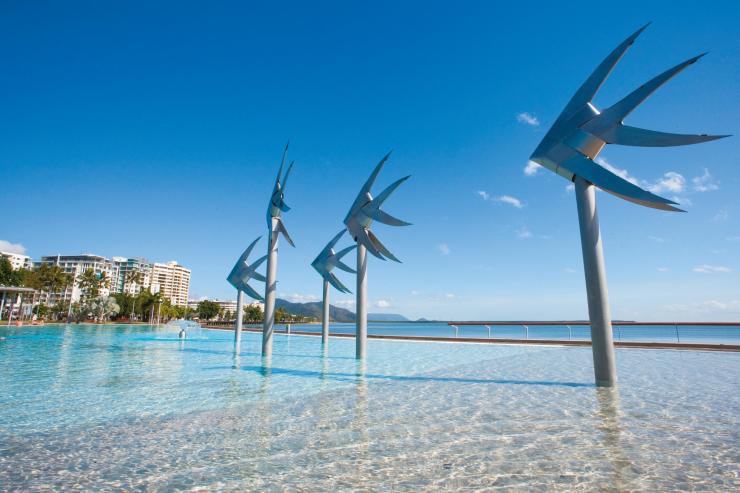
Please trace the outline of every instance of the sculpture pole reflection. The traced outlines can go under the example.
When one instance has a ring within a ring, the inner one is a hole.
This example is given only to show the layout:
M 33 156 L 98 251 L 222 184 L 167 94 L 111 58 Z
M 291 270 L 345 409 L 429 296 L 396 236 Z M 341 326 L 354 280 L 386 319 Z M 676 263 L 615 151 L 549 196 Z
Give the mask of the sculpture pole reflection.
M 265 302 L 262 344 L 262 355 L 269 357 L 272 352 L 272 342 L 274 327 L 278 249 L 278 243 L 279 235 L 282 234 L 290 245 L 295 246 L 284 225 L 281 218 L 282 212 L 287 212 L 291 209 L 284 203 L 284 192 L 288 177 L 294 163 L 291 162 L 284 176 L 281 177 L 289 144 L 286 144 L 272 194 L 267 208 L 267 223 L 269 232 L 265 294 L 264 298 Z
M 314 268 L 323 278 L 322 326 L 322 344 L 328 344 L 330 306 L 329 299 L 329 284 L 333 286 L 339 291 L 343 293 L 352 293 L 331 271 L 336 267 L 347 272 L 353 273 L 357 272 L 341 262 L 341 258 L 357 246 L 355 245 L 350 246 L 336 253 L 333 248 L 345 232 L 344 228 L 328 243 L 311 264 Z
M 664 72 L 646 83 L 612 106 L 600 112 L 591 102 L 596 93 L 626 51 L 647 26 L 644 26 L 629 37 L 607 56 L 575 94 L 531 156 L 530 160 L 574 182 L 577 202 L 591 329 L 595 379 L 598 386 L 613 386 L 617 379 L 606 279 L 594 186 L 628 201 L 648 207 L 669 211 L 681 211 L 673 206 L 677 203 L 658 196 L 607 170 L 593 161 L 606 144 L 652 147 L 679 146 L 714 140 L 725 136 L 672 134 L 626 126 L 622 122 L 631 112 L 657 89 L 681 71 L 698 60 L 703 54 L 690 59 Z
M 401 263 L 398 259 L 385 247 L 369 228 L 374 220 L 391 226 L 406 226 L 411 224 L 394 217 L 379 209 L 382 205 L 399 185 L 410 177 L 404 177 L 393 183 L 380 193 L 377 197 L 373 198 L 370 191 L 377 177 L 390 155 L 390 151 L 378 164 L 360 191 L 344 221 L 350 235 L 357 244 L 356 325 L 356 357 L 362 359 L 366 354 L 367 326 L 367 252 L 382 260 L 388 259 Z
M 235 347 L 238 347 L 240 343 L 243 321 L 243 297 L 245 293 L 257 300 L 264 301 L 264 298 L 247 283 L 251 278 L 264 282 L 266 278 L 255 271 L 266 260 L 267 256 L 263 256 L 250 265 L 246 262 L 252 250 L 261 237 L 257 237 L 247 248 L 242 254 L 227 277 L 228 282 L 237 289 L 237 309 L 235 331 Z

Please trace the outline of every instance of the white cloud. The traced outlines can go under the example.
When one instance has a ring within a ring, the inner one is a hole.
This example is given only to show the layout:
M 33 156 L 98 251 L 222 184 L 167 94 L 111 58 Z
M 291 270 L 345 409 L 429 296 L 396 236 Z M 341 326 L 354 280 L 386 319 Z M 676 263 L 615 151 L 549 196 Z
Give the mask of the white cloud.
M 731 271 L 731 269 L 727 267 L 723 266 L 719 266 L 704 264 L 697 266 L 692 269 L 694 272 L 703 273 L 727 273 Z
M 410 293 L 413 296 L 417 296 L 421 293 L 417 290 L 411 290 Z
M 671 311 L 686 312 L 703 313 L 703 314 L 716 312 L 727 313 L 740 313 L 740 300 L 728 300 L 724 301 L 714 300 L 705 300 L 707 301 L 696 302 L 685 304 L 676 304 L 668 305 L 667 309 Z
M 16 243 L 12 243 L 8 241 L 4 240 L 0 240 L 0 251 L 11 253 L 24 255 L 26 252 L 26 248 L 22 244 Z
M 295 293 L 290 295 L 281 294 L 280 297 L 285 299 L 288 301 L 295 303 L 302 303 L 313 302 L 318 301 L 319 298 L 315 295 L 309 294 L 308 295 Z
M 451 251 L 448 245 L 444 243 L 440 244 L 439 244 L 437 248 L 442 255 L 448 255 L 452 252 Z
M 567 267 L 562 270 L 567 273 L 575 273 L 578 272 L 574 269 L 570 267 Z
M 354 299 L 348 299 L 344 300 L 337 300 L 330 303 L 336 306 L 348 309 L 354 309 L 356 302 Z
M 704 168 L 704 173 L 700 176 L 692 178 L 693 187 L 694 191 L 701 192 L 707 192 L 717 190 L 719 189 L 719 182 L 715 181 L 710 173 L 707 168 Z
M 729 212 L 725 209 L 720 209 L 711 219 L 712 222 L 722 222 L 726 221 L 729 217 Z
M 453 299 L 455 298 L 455 294 L 453 293 L 447 293 L 444 295 L 446 299 Z
M 484 201 L 498 202 L 505 203 L 517 208 L 523 208 L 524 204 L 521 200 L 515 197 L 508 195 L 504 195 L 493 197 L 487 192 L 481 190 L 476 192 Z
M 660 272 L 667 272 L 670 270 L 666 267 L 660 267 L 656 269 Z
M 727 241 L 731 241 L 733 242 L 740 241 L 740 235 L 736 236 L 733 236 L 727 237 Z
M 522 239 L 527 239 L 532 238 L 532 234 L 530 230 L 525 226 L 522 227 L 515 230 L 516 237 Z
M 516 117 L 518 122 L 526 124 L 535 127 L 539 127 L 540 123 L 537 117 L 527 112 L 522 112 L 516 115 Z
M 511 205 L 516 208 L 522 209 L 524 205 L 521 200 L 515 197 L 507 195 L 503 195 L 495 198 L 494 201 L 505 203 Z
M 676 193 L 680 193 L 684 191 L 686 182 L 685 178 L 677 172 L 671 171 L 664 173 L 663 177 L 659 179 L 654 183 L 648 187 L 651 192 L 657 194 L 668 192 Z
M 573 183 L 569 183 L 565 188 L 566 192 L 570 193 L 574 192 L 575 188 L 575 184 Z
M 659 243 L 663 243 L 665 240 L 661 237 L 650 235 L 647 238 L 655 242 Z
M 392 303 L 388 300 L 386 299 L 380 299 L 374 304 L 378 308 L 384 309 L 392 307 Z
M 524 174 L 527 176 L 533 176 L 537 174 L 542 168 L 542 166 L 537 163 L 533 161 L 528 161 L 528 162 L 524 169 Z

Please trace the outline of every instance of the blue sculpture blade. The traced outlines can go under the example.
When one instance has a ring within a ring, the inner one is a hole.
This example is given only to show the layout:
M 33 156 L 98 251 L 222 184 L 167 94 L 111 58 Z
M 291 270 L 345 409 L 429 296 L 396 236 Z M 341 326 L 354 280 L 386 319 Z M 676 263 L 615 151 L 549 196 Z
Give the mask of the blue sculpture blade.
M 254 247 L 261 237 L 258 237 L 247 247 L 238 260 L 227 277 L 227 281 L 238 290 L 246 293 L 253 298 L 264 301 L 261 295 L 260 295 L 247 284 L 250 279 L 254 279 L 264 281 L 265 277 L 255 271 L 266 260 L 267 256 L 263 256 L 250 265 L 247 262 L 248 257 Z
M 639 187 L 606 169 L 586 157 L 576 153 L 572 158 L 562 165 L 577 175 L 603 190 L 631 202 L 648 207 L 668 211 L 685 212 L 671 205 L 677 203 L 661 197 Z
M 346 230 L 342 229 L 339 233 L 336 234 L 322 250 L 316 258 L 311 264 L 314 268 L 324 279 L 341 292 L 346 293 L 350 293 L 349 289 L 341 283 L 335 275 L 331 273 L 334 267 L 338 267 L 343 270 L 347 270 L 354 273 L 355 271 L 343 264 L 339 259 L 357 246 L 353 244 L 337 253 L 335 253 L 333 248 L 341 237 L 345 234 Z
M 575 94 L 533 153 L 531 160 L 570 180 L 578 176 L 606 191 L 631 202 L 653 208 L 670 211 L 682 211 L 671 205 L 676 203 L 663 198 L 629 182 L 600 166 L 593 161 L 606 144 L 657 147 L 685 145 L 715 140 L 726 136 L 688 135 L 666 133 L 626 126 L 622 122 L 635 108 L 666 82 L 703 56 L 699 55 L 677 65 L 655 77 L 601 113 L 594 107 L 591 100 L 626 51 L 647 25 L 636 31 L 607 56 Z
M 370 176 L 360 190 L 344 221 L 351 236 L 357 243 L 362 245 L 374 256 L 384 260 L 388 258 L 395 261 L 399 261 L 377 238 L 370 229 L 373 220 L 393 226 L 406 226 L 411 224 L 392 216 L 379 208 L 395 190 L 410 177 L 406 176 L 394 182 L 374 198 L 371 194 L 371 189 L 384 165 L 392 152 L 388 152 L 376 166 Z
M 556 123 L 569 117 L 574 113 L 581 110 L 583 106 L 590 102 L 626 52 L 629 47 L 634 43 L 636 39 L 650 24 L 650 22 L 636 31 L 625 40 L 605 58 L 573 96 L 562 112 Z
M 630 146 L 653 147 L 663 147 L 688 145 L 711 141 L 726 137 L 729 135 L 684 134 L 670 133 L 655 131 L 620 124 L 615 126 L 601 135 L 602 139 L 608 144 L 613 144 Z

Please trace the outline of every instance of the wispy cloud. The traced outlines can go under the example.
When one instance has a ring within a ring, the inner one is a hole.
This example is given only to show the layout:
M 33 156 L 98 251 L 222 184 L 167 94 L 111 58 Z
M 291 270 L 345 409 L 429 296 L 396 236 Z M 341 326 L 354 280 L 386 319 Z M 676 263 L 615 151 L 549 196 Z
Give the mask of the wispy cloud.
M 315 295 L 309 294 L 301 294 L 295 293 L 293 294 L 281 294 L 280 297 L 294 303 L 302 303 L 313 302 L 318 301 L 319 298 Z
M 704 264 L 697 266 L 692 269 L 694 272 L 701 273 L 726 273 L 731 272 L 731 269 L 725 266 L 713 265 Z
M 378 308 L 385 309 L 390 308 L 393 306 L 390 300 L 386 299 L 380 299 L 376 301 L 375 306 Z
M 567 267 L 562 270 L 567 273 L 575 273 L 577 272 L 574 268 L 568 267 Z
M 502 195 L 494 198 L 495 201 L 505 203 L 511 205 L 516 208 L 522 209 L 524 206 L 523 202 L 519 199 L 515 197 L 507 195 Z
M 0 251 L 17 254 L 24 255 L 26 252 L 26 248 L 22 244 L 18 243 L 14 243 L 4 240 L 0 240 Z
M 354 299 L 346 299 L 344 300 L 337 300 L 332 302 L 333 305 L 340 307 L 348 309 L 354 309 L 356 302 Z
M 726 221 L 729 217 L 729 212 L 725 209 L 720 209 L 710 220 L 713 222 L 722 222 Z
M 686 180 L 682 175 L 676 172 L 671 171 L 664 173 L 663 177 L 659 178 L 658 180 L 648 187 L 649 191 L 658 194 L 667 192 L 676 193 L 680 193 L 685 190 Z
M 520 209 L 524 207 L 524 203 L 519 199 L 515 197 L 508 195 L 493 196 L 487 192 L 481 190 L 476 192 L 484 201 L 497 202 L 504 203 Z
M 670 270 L 666 267 L 658 267 L 657 270 L 659 272 L 667 272 Z
M 740 235 L 736 236 L 731 236 L 727 237 L 727 241 L 735 242 L 740 241 Z
M 524 174 L 527 176 L 533 176 L 537 174 L 542 168 L 542 166 L 537 163 L 533 161 L 528 161 L 528 162 L 524 168 Z
M 666 241 L 661 237 L 650 235 L 647 238 L 653 241 L 658 243 L 662 243 Z
M 455 298 L 455 294 L 453 293 L 447 293 L 444 295 L 446 299 L 450 300 Z
M 682 312 L 690 312 L 706 314 L 707 313 L 740 313 L 740 300 L 726 300 L 722 301 L 718 300 L 707 300 L 703 301 L 684 304 L 676 304 L 668 305 L 666 308 L 671 311 Z
M 704 168 L 704 173 L 700 176 L 692 178 L 693 190 L 697 192 L 705 192 L 714 191 L 719 189 L 719 182 L 715 181 L 713 177 L 707 168 Z
M 515 115 L 518 122 L 526 124 L 535 127 L 539 127 L 540 123 L 538 118 L 534 115 L 528 112 L 522 112 Z
M 451 251 L 448 245 L 444 243 L 440 244 L 437 247 L 439 251 L 442 255 L 448 255 L 452 252 Z
M 421 293 L 417 290 L 411 290 L 410 293 L 413 296 L 417 296 Z
M 515 230 L 515 232 L 517 238 L 524 239 L 529 239 L 533 236 L 530 230 L 525 226 L 522 227 Z

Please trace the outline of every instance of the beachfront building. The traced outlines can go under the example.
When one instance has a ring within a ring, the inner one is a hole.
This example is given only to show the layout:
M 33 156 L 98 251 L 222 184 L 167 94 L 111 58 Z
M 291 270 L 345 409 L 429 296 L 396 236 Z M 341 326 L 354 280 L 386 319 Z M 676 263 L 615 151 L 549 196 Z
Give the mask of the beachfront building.
M 174 261 L 164 263 L 155 263 L 152 265 L 151 278 L 151 284 L 150 288 L 152 292 L 158 292 L 170 300 L 173 305 L 182 306 L 187 306 L 188 302 L 189 288 L 191 271 Z
M 114 292 L 119 293 L 126 293 L 134 296 L 151 286 L 153 264 L 144 258 L 113 257 L 111 261 L 116 265 L 118 274 L 114 284 L 115 284 Z M 131 274 L 138 273 L 140 281 L 136 282 L 131 281 Z
M 92 254 L 84 254 L 80 255 L 66 255 L 42 256 L 41 260 L 35 264 L 38 266 L 42 264 L 55 265 L 59 267 L 66 273 L 70 274 L 74 280 L 73 284 L 62 291 L 55 293 L 42 293 L 42 301 L 48 305 L 53 305 L 61 301 L 70 301 L 74 302 L 79 301 L 81 293 L 79 286 L 79 277 L 88 269 L 92 269 L 96 275 L 100 276 L 104 275 L 110 281 L 108 286 L 104 286 L 101 290 L 101 295 L 106 296 L 115 291 L 115 283 L 118 276 L 118 267 L 110 260 L 104 257 Z
M 152 263 L 143 258 L 114 257 L 110 259 L 98 255 L 89 254 L 67 255 L 44 256 L 35 265 L 45 264 L 57 265 L 65 272 L 73 276 L 74 280 L 73 285 L 58 293 L 42 293 L 42 301 L 47 304 L 52 305 L 62 301 L 78 302 L 81 294 L 78 283 L 80 277 L 85 270 L 92 269 L 98 277 L 104 275 L 110 281 L 101 291 L 102 296 L 118 293 L 126 293 L 135 295 L 148 288 L 152 292 L 159 292 L 174 305 L 186 306 L 189 290 L 190 270 L 174 261 L 166 263 Z M 129 275 L 133 272 L 139 272 L 141 282 L 134 283 L 129 281 Z
M 31 268 L 33 264 L 30 257 L 26 255 L 10 252 L 0 251 L 0 258 L 7 258 L 9 261 L 13 270 L 27 269 Z

